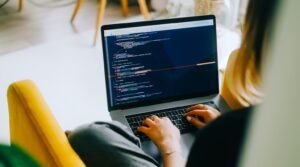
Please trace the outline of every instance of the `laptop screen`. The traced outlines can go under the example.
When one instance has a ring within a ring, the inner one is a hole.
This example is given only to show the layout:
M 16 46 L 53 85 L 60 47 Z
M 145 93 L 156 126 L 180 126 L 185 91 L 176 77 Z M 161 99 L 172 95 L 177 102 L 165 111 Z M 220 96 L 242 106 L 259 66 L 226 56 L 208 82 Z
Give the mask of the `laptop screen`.
M 136 107 L 153 104 L 183 99 L 211 95 L 219 92 L 216 35 L 215 19 L 212 15 L 211 17 L 197 17 L 191 20 L 187 18 L 173 19 L 166 22 L 162 21 L 153 21 L 148 23 L 139 25 L 139 23 L 125 25 L 122 28 L 122 24 L 115 26 L 102 28 L 102 33 L 104 45 L 104 55 L 108 101 L 108 106 L 110 110 Z

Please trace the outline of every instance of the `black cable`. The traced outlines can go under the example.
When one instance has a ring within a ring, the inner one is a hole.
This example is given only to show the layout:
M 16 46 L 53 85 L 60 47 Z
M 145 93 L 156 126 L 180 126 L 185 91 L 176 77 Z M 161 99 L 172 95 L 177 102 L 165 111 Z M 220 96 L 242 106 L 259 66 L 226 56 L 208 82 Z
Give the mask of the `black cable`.
M 1 5 L 0 3 L 0 8 L 1 8 L 7 4 L 9 0 L 5 0 Z

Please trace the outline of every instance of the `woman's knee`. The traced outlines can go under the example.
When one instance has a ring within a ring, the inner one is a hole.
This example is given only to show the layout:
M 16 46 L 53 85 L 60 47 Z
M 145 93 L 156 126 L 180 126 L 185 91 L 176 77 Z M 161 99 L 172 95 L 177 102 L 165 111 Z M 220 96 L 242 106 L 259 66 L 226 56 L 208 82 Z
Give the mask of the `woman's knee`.
M 74 130 L 68 137 L 69 141 L 73 148 L 85 163 L 89 166 L 96 166 L 100 163 L 104 166 L 120 166 L 121 164 L 125 164 L 131 166 L 155 166 L 155 162 L 138 147 L 137 143 L 136 138 L 127 131 L 118 125 L 113 123 L 92 123 L 94 124 L 84 125 Z

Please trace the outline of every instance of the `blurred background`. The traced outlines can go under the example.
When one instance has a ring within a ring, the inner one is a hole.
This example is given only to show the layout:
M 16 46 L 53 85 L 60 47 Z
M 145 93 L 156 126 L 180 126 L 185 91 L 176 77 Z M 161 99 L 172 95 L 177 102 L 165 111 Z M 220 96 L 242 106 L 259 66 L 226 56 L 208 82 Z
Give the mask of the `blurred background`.
M 0 55 L 2 55 L 39 44 L 52 41 L 58 40 L 60 37 L 73 35 L 95 29 L 95 24 L 98 7 L 98 0 L 86 0 L 80 9 L 73 24 L 70 24 L 71 17 L 76 5 L 77 0 L 0 0 Z M 218 18 L 217 20 L 229 28 L 238 28 L 243 19 L 247 2 L 247 0 L 148 0 L 147 2 L 149 10 L 151 13 L 151 19 L 157 19 L 177 17 L 207 14 L 215 14 Z M 136 17 L 141 15 L 137 0 L 129 0 L 129 14 L 126 18 L 122 13 L 122 10 L 120 0 L 108 0 L 104 15 L 103 24 L 115 23 L 122 21 L 126 21 L 126 19 Z

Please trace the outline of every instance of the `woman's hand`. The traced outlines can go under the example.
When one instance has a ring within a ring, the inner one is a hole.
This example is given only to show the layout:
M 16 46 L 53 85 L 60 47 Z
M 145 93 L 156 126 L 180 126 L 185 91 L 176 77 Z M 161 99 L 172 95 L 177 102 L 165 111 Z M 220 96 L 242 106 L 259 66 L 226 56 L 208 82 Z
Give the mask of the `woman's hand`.
M 212 107 L 207 105 L 198 104 L 198 105 L 193 106 L 188 109 L 186 114 L 185 115 L 188 121 L 189 122 L 198 127 L 202 127 L 213 120 L 220 116 L 221 114 L 219 111 Z M 198 120 L 196 117 L 198 116 L 204 119 L 202 120 L 204 121 Z
M 143 133 L 149 137 L 156 145 L 159 149 L 162 155 L 169 154 L 175 152 L 181 152 L 180 145 L 180 133 L 177 127 L 173 125 L 169 118 L 166 117 L 160 118 L 154 115 L 152 115 L 144 120 L 143 125 L 141 126 L 137 129 L 138 131 Z

